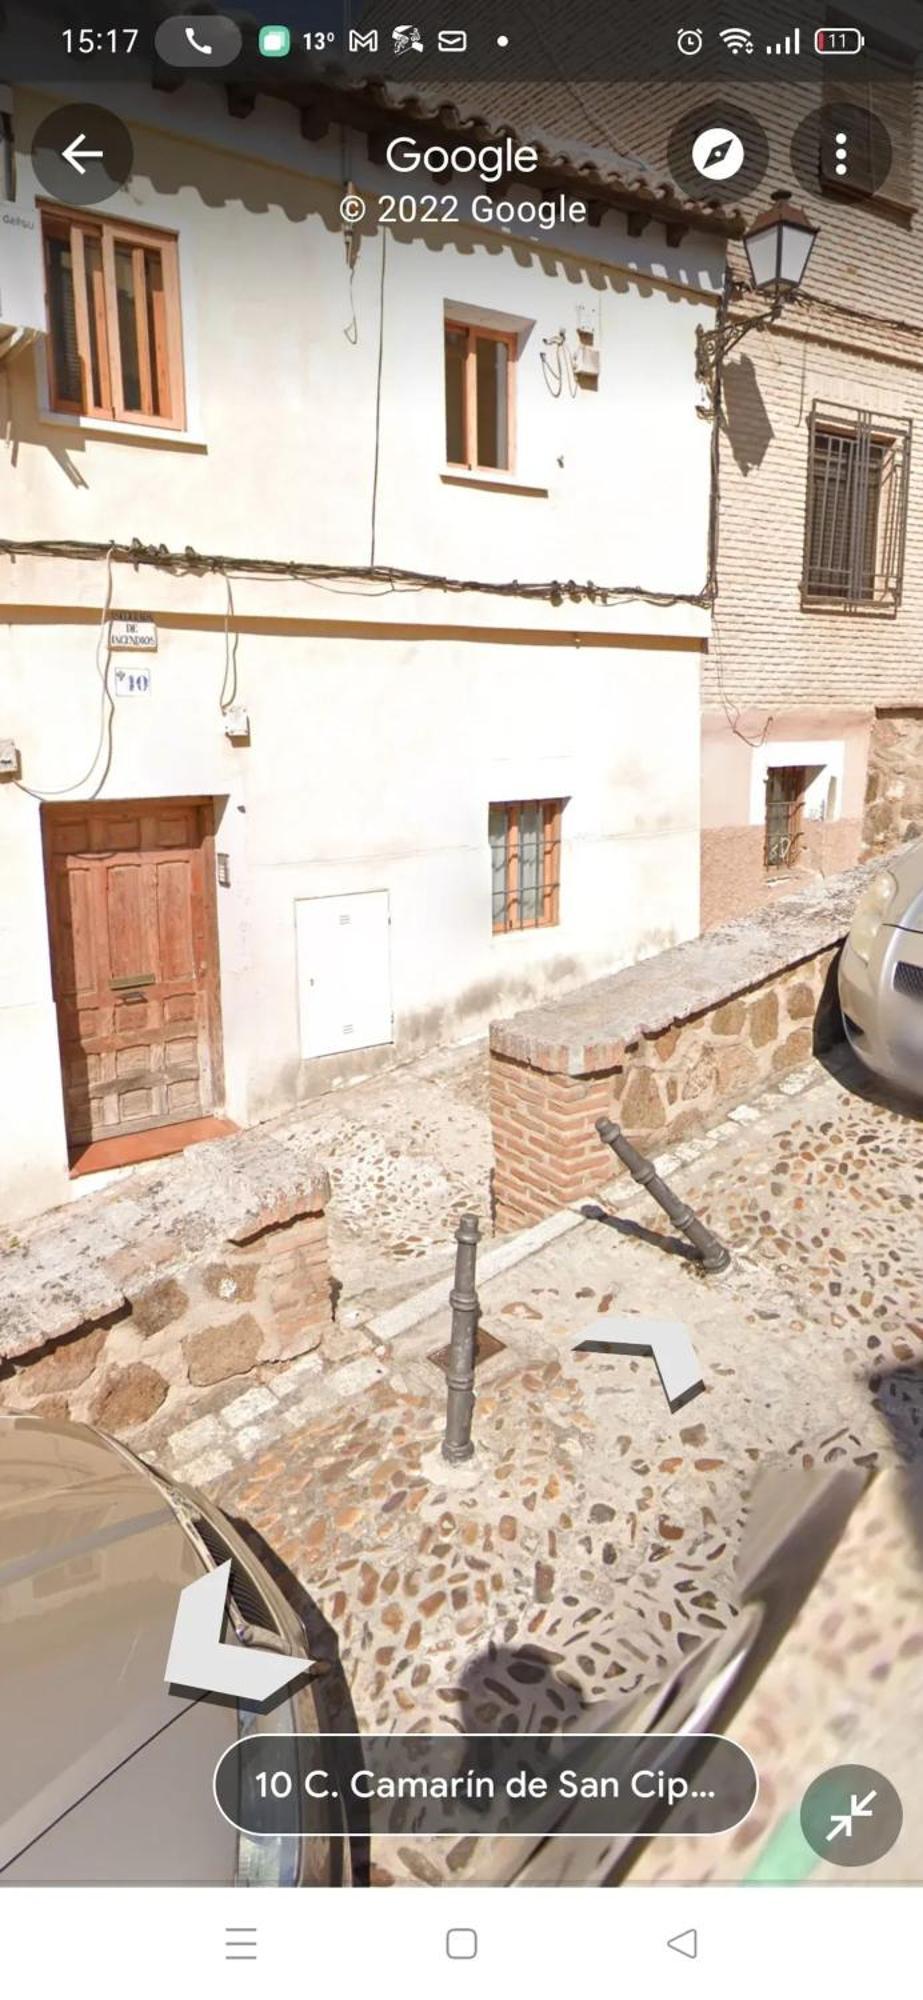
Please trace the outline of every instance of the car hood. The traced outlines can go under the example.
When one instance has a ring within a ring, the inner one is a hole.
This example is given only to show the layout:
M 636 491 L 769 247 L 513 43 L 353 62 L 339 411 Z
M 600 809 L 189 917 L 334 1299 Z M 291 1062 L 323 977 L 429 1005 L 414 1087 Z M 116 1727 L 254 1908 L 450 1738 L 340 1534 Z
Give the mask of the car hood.
M 203 1565 L 156 1478 L 88 1427 L 0 1417 L 0 1869 L 131 1754 L 190 1706 L 191 1697 L 169 1694 L 163 1675 L 180 1590 L 202 1574 Z M 228 1711 L 228 1740 L 236 1736 L 236 1717 Z

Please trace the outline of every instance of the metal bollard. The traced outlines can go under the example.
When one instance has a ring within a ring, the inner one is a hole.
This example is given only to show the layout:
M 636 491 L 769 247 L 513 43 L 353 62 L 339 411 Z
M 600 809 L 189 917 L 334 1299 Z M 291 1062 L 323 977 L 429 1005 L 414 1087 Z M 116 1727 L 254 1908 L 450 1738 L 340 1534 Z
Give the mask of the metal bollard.
M 453 1289 L 450 1294 L 452 1318 L 447 1379 L 446 1425 L 441 1450 L 442 1456 L 449 1464 L 458 1465 L 470 1459 L 475 1452 L 471 1437 L 474 1402 L 475 1343 L 479 1314 L 479 1303 L 475 1286 L 479 1224 L 477 1216 L 466 1213 L 461 1219 L 456 1235 L 457 1248 Z
M 638 1184 L 644 1186 L 676 1227 L 684 1233 L 696 1251 L 703 1269 L 711 1274 L 725 1271 L 731 1261 L 730 1252 L 717 1237 L 695 1214 L 691 1207 L 677 1197 L 658 1174 L 652 1162 L 643 1155 L 625 1138 L 617 1124 L 605 1118 L 596 1120 L 596 1129 L 601 1141 L 610 1146 Z

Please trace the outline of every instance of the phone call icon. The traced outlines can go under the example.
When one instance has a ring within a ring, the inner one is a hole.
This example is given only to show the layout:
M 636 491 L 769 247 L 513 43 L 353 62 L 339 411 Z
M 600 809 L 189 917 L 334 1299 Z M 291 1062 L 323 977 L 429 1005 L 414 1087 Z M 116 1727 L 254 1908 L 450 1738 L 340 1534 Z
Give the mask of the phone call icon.
M 196 13 L 172 15 L 158 25 L 154 38 L 156 53 L 164 63 L 184 69 L 225 67 L 234 62 L 242 50 L 242 33 L 236 22 L 222 14 L 204 15 Z

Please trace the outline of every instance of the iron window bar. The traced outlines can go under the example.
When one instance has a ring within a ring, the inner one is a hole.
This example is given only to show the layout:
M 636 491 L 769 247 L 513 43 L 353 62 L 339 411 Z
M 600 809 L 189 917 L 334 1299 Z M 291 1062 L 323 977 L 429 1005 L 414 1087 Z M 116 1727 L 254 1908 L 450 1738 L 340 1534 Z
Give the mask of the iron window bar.
M 798 864 L 802 842 L 802 823 L 807 773 L 803 766 L 778 766 L 769 768 L 767 777 L 764 849 L 764 866 L 771 871 L 789 869 Z
M 895 614 L 901 600 L 906 540 L 912 420 L 815 400 L 809 415 L 808 466 L 801 598 L 803 608 Z
M 492 878 L 492 926 L 494 933 L 553 926 L 559 922 L 561 835 L 561 818 L 564 800 L 531 800 L 492 803 L 489 812 L 489 832 Z

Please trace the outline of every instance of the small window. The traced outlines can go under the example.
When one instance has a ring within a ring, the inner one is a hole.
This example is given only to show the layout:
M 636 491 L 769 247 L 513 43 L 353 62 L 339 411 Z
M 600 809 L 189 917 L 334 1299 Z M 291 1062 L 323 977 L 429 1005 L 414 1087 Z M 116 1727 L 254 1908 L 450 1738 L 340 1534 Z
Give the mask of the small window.
M 911 422 L 878 416 L 863 410 L 848 412 L 838 406 L 815 404 L 811 412 L 802 601 L 804 606 L 894 611 L 900 603 L 903 576 Z
M 558 924 L 559 904 L 562 800 L 521 802 L 492 805 L 489 812 L 489 834 L 492 874 L 492 921 L 494 933 Z
M 449 322 L 445 325 L 446 451 L 448 463 L 474 469 L 511 470 L 513 465 L 513 406 L 516 348 L 514 334 Z
M 176 238 L 116 222 L 89 220 L 60 211 L 43 210 L 49 333 L 48 340 L 50 397 L 53 410 L 138 424 L 183 428 L 184 412 Z
M 767 774 L 764 855 L 765 868 L 773 872 L 797 866 L 801 856 L 804 804 L 808 775 L 806 767 L 780 766 L 770 768 Z

